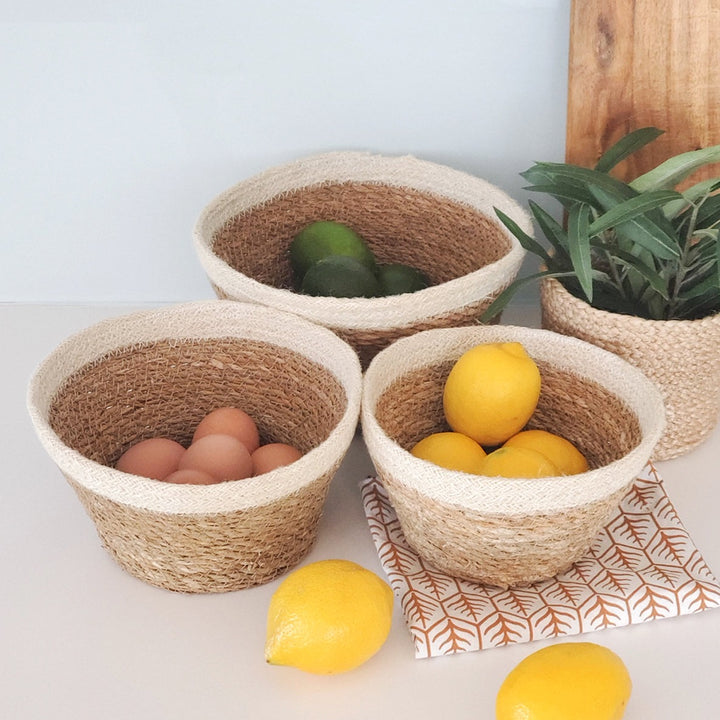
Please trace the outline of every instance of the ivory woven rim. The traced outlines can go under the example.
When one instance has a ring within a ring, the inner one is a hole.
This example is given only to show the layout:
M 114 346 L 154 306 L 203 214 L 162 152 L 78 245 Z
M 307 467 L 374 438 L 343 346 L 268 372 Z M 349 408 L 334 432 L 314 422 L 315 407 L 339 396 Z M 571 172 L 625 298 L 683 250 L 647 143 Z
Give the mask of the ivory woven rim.
M 469 305 L 500 290 L 518 271 L 525 254 L 517 239 L 498 220 L 498 227 L 507 238 L 510 249 L 502 258 L 466 275 L 407 295 L 376 298 L 333 298 L 308 296 L 263 284 L 237 271 L 213 252 L 212 246 L 215 233 L 230 219 L 281 194 L 317 185 L 351 182 L 372 183 L 411 188 L 464 204 L 484 214 L 489 219 L 495 218 L 495 206 L 509 215 L 530 235 L 533 231 L 532 223 L 525 209 L 497 187 L 484 180 L 464 172 L 410 156 L 393 157 L 361 152 L 332 152 L 312 156 L 272 168 L 239 183 L 217 196 L 200 214 L 193 231 L 194 245 L 199 259 L 209 278 L 229 296 L 236 296 L 298 314 L 330 327 L 372 328 L 409 325 L 425 318 L 445 314 L 448 309 L 448 298 L 452 298 L 452 307 Z
M 647 332 L 649 328 L 681 332 L 695 333 L 699 327 L 711 327 L 720 335 L 720 313 L 692 320 L 675 319 L 667 320 L 658 320 L 625 314 L 616 313 L 595 307 L 568 291 L 558 279 L 551 277 L 542 278 L 542 285 L 546 286 L 548 292 L 552 291 L 563 295 L 563 302 L 565 302 L 577 312 L 594 315 L 600 318 L 605 318 L 608 326 L 612 326 L 613 322 L 620 319 L 624 327 L 640 333 Z
M 439 502 L 452 504 L 482 513 L 507 516 L 549 514 L 578 507 L 604 499 L 623 488 L 646 464 L 664 428 L 664 404 L 659 390 L 642 372 L 612 353 L 580 340 L 539 329 L 498 325 L 427 330 L 397 341 L 374 357 L 365 374 L 361 418 L 365 443 L 374 462 L 398 481 Z M 578 475 L 532 479 L 513 479 L 479 476 L 443 469 L 415 457 L 403 449 L 385 433 L 375 418 L 375 409 L 382 394 L 395 379 L 408 372 L 457 358 L 466 350 L 478 343 L 520 341 L 533 358 L 550 363 L 557 368 L 594 381 L 623 400 L 636 415 L 642 436 L 639 444 L 623 457 L 609 464 Z
M 357 353 L 331 331 L 294 315 L 259 306 L 227 300 L 212 300 L 188 303 L 107 319 L 67 338 L 35 370 L 29 383 L 27 399 L 28 411 L 42 445 L 62 472 L 87 489 L 117 502 L 151 511 L 180 514 L 208 514 L 233 512 L 273 502 L 301 489 L 332 467 L 349 446 L 355 432 L 360 409 L 362 376 Z M 118 349 L 160 340 L 228 338 L 246 338 L 290 349 L 317 363 L 333 374 L 346 393 L 347 403 L 341 420 L 324 441 L 293 464 L 253 478 L 204 486 L 171 484 L 127 474 L 89 459 L 64 444 L 49 424 L 48 417 L 53 398 L 68 378 L 86 365 Z

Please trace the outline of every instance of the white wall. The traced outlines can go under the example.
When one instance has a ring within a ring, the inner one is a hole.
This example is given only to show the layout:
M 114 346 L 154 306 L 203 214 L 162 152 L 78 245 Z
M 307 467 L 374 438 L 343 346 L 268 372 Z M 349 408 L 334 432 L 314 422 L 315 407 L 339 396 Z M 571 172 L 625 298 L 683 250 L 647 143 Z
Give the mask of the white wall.
M 520 173 L 535 160 L 561 160 L 564 153 L 568 37 L 570 0 L 253 0 L 160 1 L 146 0 L 3 0 L 0 11 L 0 301 L 179 301 L 213 296 L 190 243 L 193 223 L 203 206 L 224 188 L 265 168 L 323 150 L 356 149 L 393 154 L 411 154 L 482 176 L 524 202 Z

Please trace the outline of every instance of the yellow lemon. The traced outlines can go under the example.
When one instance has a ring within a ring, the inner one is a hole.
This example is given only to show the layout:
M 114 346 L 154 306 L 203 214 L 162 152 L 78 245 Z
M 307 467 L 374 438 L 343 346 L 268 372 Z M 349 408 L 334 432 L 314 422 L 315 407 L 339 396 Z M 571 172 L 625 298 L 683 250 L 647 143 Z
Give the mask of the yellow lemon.
M 332 559 L 311 563 L 292 572 L 281 582 L 271 599 L 268 613 L 265 658 L 269 664 L 291 666 L 311 673 L 322 674 L 342 673 L 356 668 L 375 654 L 385 642 L 390 631 L 393 605 L 393 594 L 389 585 L 374 573 L 353 562 L 340 559 Z
M 467 435 L 483 446 L 493 446 L 500 445 L 523 428 L 536 408 L 540 392 L 541 379 L 538 368 L 521 343 L 514 342 L 480 344 L 463 353 L 453 366 L 444 384 L 443 405 L 446 419 L 452 430 Z
M 590 642 L 567 642 L 548 646 L 528 656 L 511 671 L 499 689 L 496 701 L 496 720 L 621 720 L 631 694 L 632 685 L 628 670 L 620 658 L 608 648 Z
M 536 451 L 527 448 L 509 447 L 505 446 L 493 451 L 487 455 L 480 469 L 480 474 L 488 476 L 497 476 L 509 478 L 536 478 L 560 475 L 560 471 L 546 456 Z
M 570 475 L 582 473 L 588 470 L 588 462 L 584 455 L 568 440 L 556 434 L 540 429 L 533 429 L 519 432 L 504 443 L 504 447 L 522 447 L 539 452 L 547 457 L 558 469 L 561 474 Z
M 476 474 L 480 472 L 480 468 L 486 456 L 484 449 L 472 439 L 460 433 L 452 432 L 437 432 L 422 439 L 412 448 L 411 453 L 415 456 L 445 468 Z

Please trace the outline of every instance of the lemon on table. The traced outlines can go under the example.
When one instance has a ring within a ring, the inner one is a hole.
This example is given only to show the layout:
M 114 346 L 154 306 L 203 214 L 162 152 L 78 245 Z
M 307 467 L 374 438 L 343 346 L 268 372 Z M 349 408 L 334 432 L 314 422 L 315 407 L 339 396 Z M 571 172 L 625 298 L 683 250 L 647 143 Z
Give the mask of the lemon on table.
M 389 263 L 379 265 L 377 271 L 378 280 L 380 284 L 382 295 L 387 296 L 414 292 L 426 288 L 431 284 L 427 275 L 415 267 L 400 263 Z
M 573 443 L 561 436 L 542 429 L 532 429 L 519 432 L 504 443 L 504 447 L 521 447 L 537 451 L 546 456 L 557 468 L 562 475 L 570 475 L 582 473 L 588 470 L 588 461 Z
M 320 260 L 311 266 L 305 274 L 300 287 L 302 293 L 315 296 L 323 296 L 349 298 L 356 297 L 377 297 L 381 291 L 377 278 L 367 266 L 355 258 L 341 255 L 331 255 Z
M 444 385 L 443 404 L 446 419 L 452 430 L 465 434 L 484 446 L 500 445 L 523 428 L 535 410 L 539 398 L 541 382 L 540 372 L 536 364 L 520 342 L 501 342 L 477 345 L 463 353 L 453 366 Z
M 340 559 L 332 559 L 314 562 L 290 573 L 281 583 L 271 598 L 268 614 L 265 659 L 270 664 L 291 666 L 311 673 L 330 674 L 346 672 L 363 664 L 382 647 L 390 631 L 393 607 L 393 594 L 389 585 L 374 573 L 353 562 Z
M 626 667 L 618 655 L 604 646 L 587 642 L 567 642 L 548 646 L 526 657 L 507 676 L 500 688 L 496 700 L 496 720 L 621 720 L 632 691 L 631 679 Z
M 373 254 L 362 237 L 351 228 L 344 224 L 336 221 L 323 220 L 311 223 L 302 229 L 293 239 L 290 245 L 290 262 L 298 284 L 312 265 L 326 257 L 333 255 L 352 257 L 366 265 L 368 269 L 374 272 L 376 268 L 376 261 Z
M 479 473 L 488 476 L 512 478 L 537 478 L 561 475 L 557 467 L 544 455 L 533 449 L 503 446 L 489 453 L 481 465 Z
M 418 458 L 426 460 L 447 469 L 456 470 L 474 474 L 478 473 L 486 456 L 484 449 L 472 439 L 462 434 L 453 432 L 438 432 L 430 435 L 419 441 L 411 450 L 411 454 Z

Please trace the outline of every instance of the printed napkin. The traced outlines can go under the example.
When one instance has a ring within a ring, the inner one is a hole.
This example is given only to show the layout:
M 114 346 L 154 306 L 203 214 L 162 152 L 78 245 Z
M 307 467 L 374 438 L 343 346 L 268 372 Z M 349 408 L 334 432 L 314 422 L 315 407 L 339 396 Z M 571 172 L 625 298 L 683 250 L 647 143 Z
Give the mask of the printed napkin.
M 364 509 L 379 558 L 399 601 L 414 641 L 416 659 L 571 635 L 694 613 L 720 606 L 720 586 L 679 519 L 655 467 L 648 463 L 621 504 L 619 510 L 595 540 L 586 557 L 557 577 L 522 588 L 504 590 L 454 578 L 426 565 L 407 544 L 384 486 L 376 477 L 366 478 L 361 484 Z

